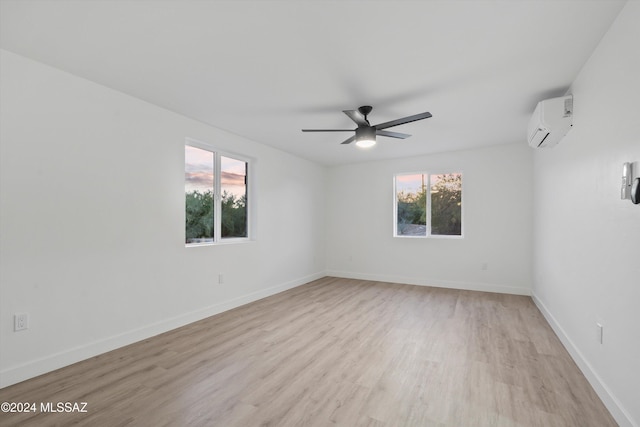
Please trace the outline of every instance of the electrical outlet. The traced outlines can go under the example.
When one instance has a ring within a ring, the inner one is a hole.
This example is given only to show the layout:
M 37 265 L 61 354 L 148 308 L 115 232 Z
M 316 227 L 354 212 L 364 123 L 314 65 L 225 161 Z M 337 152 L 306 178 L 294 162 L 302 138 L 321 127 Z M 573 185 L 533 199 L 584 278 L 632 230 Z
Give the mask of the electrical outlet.
M 488 262 L 483 262 L 481 266 L 481 270 L 485 271 L 488 270 Z
M 29 317 L 28 313 L 16 313 L 14 316 L 14 331 L 20 331 L 28 329 L 29 325 Z
M 219 284 L 223 284 L 224 283 L 224 279 L 223 274 L 219 274 L 218 277 L 218 282 Z

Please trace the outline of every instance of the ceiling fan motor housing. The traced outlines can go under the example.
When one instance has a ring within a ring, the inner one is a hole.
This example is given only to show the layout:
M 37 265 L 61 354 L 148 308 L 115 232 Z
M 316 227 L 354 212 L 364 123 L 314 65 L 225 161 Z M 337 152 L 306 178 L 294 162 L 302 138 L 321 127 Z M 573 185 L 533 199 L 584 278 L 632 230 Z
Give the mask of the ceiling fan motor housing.
M 375 141 L 376 137 L 376 131 L 375 127 L 362 125 L 356 129 L 356 141 L 367 140 L 371 140 Z

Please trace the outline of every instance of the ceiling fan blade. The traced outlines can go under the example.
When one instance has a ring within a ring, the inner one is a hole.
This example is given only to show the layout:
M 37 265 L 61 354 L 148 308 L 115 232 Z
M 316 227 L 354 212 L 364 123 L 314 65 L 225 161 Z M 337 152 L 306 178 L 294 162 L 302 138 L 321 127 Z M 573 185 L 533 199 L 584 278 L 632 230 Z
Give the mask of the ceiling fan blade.
M 355 135 L 342 142 L 341 144 L 349 144 L 354 141 L 356 137 L 355 136 Z
M 302 129 L 302 132 L 352 132 L 355 130 L 353 129 Z
M 344 113 L 350 118 L 359 126 L 369 126 L 369 122 L 366 119 L 364 115 L 357 110 L 343 110 L 343 114 Z
M 422 113 L 391 121 L 372 126 L 378 130 L 379 130 L 395 126 L 412 122 L 432 117 L 431 113 L 427 112 Z
M 382 130 L 376 130 L 376 135 L 395 138 L 401 139 L 405 139 L 411 136 L 410 134 L 406 134 L 402 133 L 388 131 Z

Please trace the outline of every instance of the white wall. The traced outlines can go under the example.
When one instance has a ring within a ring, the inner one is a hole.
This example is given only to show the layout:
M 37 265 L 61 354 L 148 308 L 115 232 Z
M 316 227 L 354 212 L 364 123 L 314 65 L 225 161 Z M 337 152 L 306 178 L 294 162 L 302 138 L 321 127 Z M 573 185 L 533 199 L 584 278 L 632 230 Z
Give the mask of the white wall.
M 574 96 L 575 117 L 574 127 L 563 141 L 553 149 L 536 151 L 534 162 L 535 191 L 534 202 L 534 298 L 593 385 L 621 425 L 637 425 L 640 421 L 640 264 L 640 206 L 620 199 L 620 185 L 623 162 L 635 162 L 636 176 L 640 176 L 640 28 L 640 3 L 629 1 L 580 73 L 570 91 Z M 596 321 L 604 324 L 604 341 L 602 345 L 596 340 Z
M 325 268 L 323 200 L 326 171 L 323 167 L 211 127 L 3 50 L 1 55 L 0 214 L 0 313 L 0 385 L 4 386 L 181 325 L 322 276 Z M 250 195 L 257 208 L 257 240 L 244 244 L 184 248 L 184 143 L 188 136 L 255 159 L 255 185 Z M 29 312 L 30 330 L 13 333 L 13 313 Z M 217 284 L 218 273 L 224 274 L 224 285 Z
M 511 144 L 475 150 L 444 153 L 421 157 L 330 167 L 328 179 L 327 252 L 328 275 L 415 284 L 523 294 L 530 294 L 531 285 L 532 205 L 532 155 L 526 144 Z M 438 173 L 463 172 L 463 239 L 445 239 L 441 238 L 411 239 L 393 237 L 393 176 L 397 173 L 420 171 Z M 481 269 L 486 262 L 487 270 Z

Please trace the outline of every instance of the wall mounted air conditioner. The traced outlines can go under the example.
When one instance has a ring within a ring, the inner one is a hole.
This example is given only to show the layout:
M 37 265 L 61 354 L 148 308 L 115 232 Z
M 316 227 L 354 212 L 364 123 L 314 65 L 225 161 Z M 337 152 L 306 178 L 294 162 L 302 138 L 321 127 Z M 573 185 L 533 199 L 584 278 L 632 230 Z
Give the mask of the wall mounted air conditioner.
M 528 129 L 528 143 L 533 148 L 551 147 L 557 144 L 567 133 L 572 128 L 573 114 L 573 99 L 572 95 L 544 100 L 538 103 L 529 122 Z

